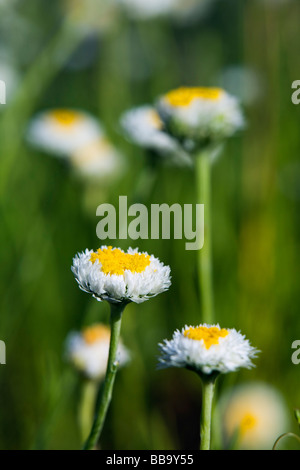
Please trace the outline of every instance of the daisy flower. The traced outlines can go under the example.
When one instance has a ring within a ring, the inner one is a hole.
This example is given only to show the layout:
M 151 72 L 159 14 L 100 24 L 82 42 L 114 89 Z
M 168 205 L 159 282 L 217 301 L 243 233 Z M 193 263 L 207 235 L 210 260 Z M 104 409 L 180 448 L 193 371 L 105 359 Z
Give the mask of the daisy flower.
M 52 109 L 54 110 L 45 111 L 38 113 L 30 122 L 27 133 L 27 140 L 34 146 L 42 150 L 53 154 L 59 157 L 67 157 L 100 138 L 103 134 L 102 128 L 97 120 L 89 114 L 80 110 L 66 109 Z
M 211 437 L 212 407 L 215 383 L 217 376 L 221 373 L 226 373 L 235 371 L 242 367 L 250 369 L 253 365 L 251 359 L 256 356 L 258 351 L 250 345 L 247 339 L 234 329 L 221 329 L 219 325 L 214 325 L 202 324 L 196 327 L 190 326 L 185 326 L 181 331 L 176 330 L 171 341 L 165 340 L 159 346 L 161 354 L 159 358 L 159 363 L 158 368 L 181 367 L 195 371 L 200 376 L 202 383 L 202 400 L 200 430 L 201 441 L 200 442 L 200 450 L 209 450 Z
M 171 91 L 160 98 L 157 105 L 157 108 L 162 120 L 170 133 L 180 139 L 193 142 L 196 144 L 205 144 L 215 142 L 231 136 L 238 130 L 244 127 L 244 119 L 237 99 L 220 88 L 182 87 Z
M 191 156 L 195 165 L 195 172 L 198 203 L 205 205 L 205 243 L 203 249 L 198 251 L 199 262 L 197 264 L 199 272 L 199 286 L 201 294 L 201 309 L 203 313 L 203 321 L 210 324 L 214 322 L 213 275 L 212 259 L 211 196 L 211 166 L 219 154 L 225 139 L 232 136 L 235 132 L 244 127 L 244 118 L 237 99 L 220 88 L 190 87 L 181 87 L 170 91 L 157 100 L 157 109 L 165 127 L 166 132 L 175 138 Z
M 165 266 L 157 258 L 145 252 L 140 254 L 137 249 L 130 248 L 125 252 L 119 248 L 113 248 L 110 246 L 101 246 L 96 252 L 89 250 L 76 255 L 73 260 L 72 271 L 79 286 L 82 290 L 91 294 L 99 301 L 106 300 L 112 303 L 126 303 L 130 302 L 141 303 L 167 290 L 171 284 L 169 266 Z
M 224 373 L 233 372 L 241 368 L 250 368 L 253 366 L 251 359 L 255 357 L 258 351 L 250 345 L 249 341 L 245 337 L 234 329 L 221 329 L 219 325 L 212 325 L 202 324 L 196 327 L 190 326 L 186 326 L 180 331 L 176 329 L 171 340 L 165 340 L 159 346 L 161 354 L 159 361 L 159 368 L 178 367 L 183 367 L 194 370 L 201 374 L 208 375 L 214 373 Z
M 85 328 L 80 332 L 73 332 L 68 335 L 66 342 L 66 355 L 68 360 L 81 372 L 88 378 L 92 380 L 100 380 L 104 378 L 106 370 L 108 358 L 110 338 L 110 329 L 106 325 L 100 324 L 95 324 Z M 128 351 L 123 345 L 121 341 L 119 341 L 117 352 L 117 359 L 119 366 L 125 365 L 129 360 L 129 355 Z
M 128 139 L 139 146 L 152 150 L 163 157 L 167 157 L 169 161 L 180 164 L 181 163 L 190 164 L 191 160 L 188 154 L 182 149 L 177 140 L 167 133 L 164 129 L 164 124 L 155 108 L 150 105 L 144 105 L 132 109 L 124 113 L 121 118 L 121 125 Z
M 75 151 L 70 157 L 70 162 L 75 172 L 80 176 L 87 179 L 101 179 L 118 175 L 124 167 L 124 162 L 121 155 L 106 137 L 102 136 Z
M 127 252 L 110 246 L 101 246 L 96 252 L 88 250 L 75 256 L 73 260 L 72 270 L 79 285 L 82 290 L 91 294 L 99 301 L 105 300 L 109 302 L 111 311 L 110 318 L 111 331 L 108 360 L 101 398 L 96 410 L 92 428 L 83 448 L 87 450 L 93 449 L 101 433 L 111 399 L 118 362 L 118 348 L 123 310 L 129 302 L 141 303 L 158 294 L 167 290 L 170 286 L 170 269 L 153 256 L 145 252 L 141 253 L 136 249 L 129 248 Z
M 223 435 L 227 445 L 235 439 L 237 448 L 241 449 L 256 450 L 271 450 L 276 439 L 283 433 L 287 432 L 289 423 L 287 407 L 281 394 L 275 389 L 269 385 L 257 382 L 238 386 L 221 397 L 220 407 Z

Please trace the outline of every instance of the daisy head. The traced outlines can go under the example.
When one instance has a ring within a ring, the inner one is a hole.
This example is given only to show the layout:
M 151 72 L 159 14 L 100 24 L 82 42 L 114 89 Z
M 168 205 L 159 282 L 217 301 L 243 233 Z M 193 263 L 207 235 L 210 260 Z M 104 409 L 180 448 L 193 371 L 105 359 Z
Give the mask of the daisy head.
M 124 168 L 124 161 L 121 155 L 108 139 L 102 135 L 96 140 L 91 142 L 75 151 L 70 157 L 70 162 L 75 172 L 82 178 L 92 180 L 90 179 L 96 180 L 110 178 L 119 175 Z
M 242 335 L 234 329 L 224 329 L 217 325 L 211 325 L 203 324 L 195 327 L 191 326 L 186 326 L 180 331 L 176 329 L 171 340 L 165 340 L 159 346 L 160 351 L 159 364 L 158 368 L 181 367 L 191 369 L 203 375 L 209 375 L 213 373 L 226 373 L 235 371 L 241 368 L 250 368 L 253 366 L 251 359 L 256 356 L 258 351 L 250 345 L 248 340 Z
M 170 270 L 169 266 L 165 266 L 157 258 L 145 252 L 141 253 L 136 249 L 129 248 L 127 252 L 125 252 L 119 248 L 113 248 L 110 246 L 102 246 L 96 251 L 85 250 L 87 251 L 77 254 L 73 260 L 72 271 L 79 286 L 82 290 L 93 295 L 99 301 L 105 300 L 111 303 L 124 304 L 130 302 L 141 303 L 167 290 L 171 286 Z
M 160 116 L 169 132 L 176 137 L 183 141 L 194 142 L 195 145 L 201 146 L 220 141 L 231 136 L 238 130 L 244 127 L 244 119 L 240 108 L 237 99 L 227 93 L 223 89 L 217 88 L 189 87 L 182 87 L 171 91 L 161 97 L 157 105 Z
M 51 110 L 38 113 L 30 122 L 27 133 L 27 140 L 34 146 L 42 150 L 60 157 L 68 157 L 98 139 L 104 134 L 99 123 L 94 117 L 87 113 L 79 110 L 67 109 L 53 109 Z
M 66 357 L 70 363 L 85 376 L 91 380 L 100 380 L 104 378 L 107 366 L 110 340 L 110 330 L 106 325 L 100 324 L 95 324 L 84 329 L 80 332 L 71 332 L 66 340 Z M 118 365 L 121 366 L 125 365 L 129 360 L 129 355 L 128 351 L 120 340 L 118 347 L 117 356 Z
M 149 105 L 144 105 L 133 109 L 132 109 L 124 113 L 121 118 L 121 125 L 128 139 L 132 142 L 144 148 L 152 150 L 166 159 L 175 163 L 181 163 L 190 164 L 190 158 L 184 151 L 178 143 L 176 139 L 166 132 L 164 128 L 164 124 L 155 108 Z
M 227 447 L 233 440 L 239 449 L 260 450 L 270 450 L 277 438 L 288 430 L 288 411 L 283 398 L 279 392 L 269 385 L 262 383 L 251 383 L 241 385 L 236 387 L 221 397 L 220 404 L 224 440 Z

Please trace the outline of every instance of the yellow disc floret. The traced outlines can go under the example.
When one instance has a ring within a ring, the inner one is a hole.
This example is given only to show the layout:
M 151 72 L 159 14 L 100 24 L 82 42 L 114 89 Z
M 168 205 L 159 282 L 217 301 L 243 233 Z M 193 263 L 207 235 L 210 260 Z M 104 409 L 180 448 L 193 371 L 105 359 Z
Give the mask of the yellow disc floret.
M 171 91 L 166 94 L 165 97 L 168 103 L 172 106 L 189 106 L 193 100 L 198 99 L 208 100 L 215 101 L 219 99 L 224 92 L 221 88 L 192 87 L 182 87 Z
M 86 343 L 91 345 L 100 340 L 105 340 L 109 341 L 110 336 L 110 332 L 109 328 L 104 325 L 100 324 L 96 324 L 86 328 L 82 331 L 82 335 Z
M 242 436 L 246 434 L 246 433 L 254 428 L 257 424 L 257 417 L 250 413 L 246 413 L 243 417 L 241 421 L 240 428 L 240 432 Z
M 228 331 L 225 329 L 221 329 L 217 327 L 208 327 L 200 326 L 195 328 L 191 327 L 184 331 L 184 336 L 191 339 L 200 341 L 202 339 L 207 350 L 213 345 L 219 344 L 219 338 L 225 337 L 228 335 Z
M 77 122 L 81 120 L 82 117 L 80 113 L 70 110 L 58 109 L 54 111 L 51 111 L 50 116 L 50 118 L 54 120 L 57 123 L 65 127 L 69 127 L 73 125 Z
M 111 275 L 123 275 L 126 269 L 134 273 L 140 273 L 144 271 L 146 267 L 150 265 L 150 256 L 142 253 L 137 253 L 131 254 L 125 253 L 121 250 L 117 248 L 113 248 L 109 246 L 109 247 L 97 250 L 97 252 L 91 254 L 90 262 L 94 263 L 98 260 L 101 265 L 101 270 L 104 274 Z

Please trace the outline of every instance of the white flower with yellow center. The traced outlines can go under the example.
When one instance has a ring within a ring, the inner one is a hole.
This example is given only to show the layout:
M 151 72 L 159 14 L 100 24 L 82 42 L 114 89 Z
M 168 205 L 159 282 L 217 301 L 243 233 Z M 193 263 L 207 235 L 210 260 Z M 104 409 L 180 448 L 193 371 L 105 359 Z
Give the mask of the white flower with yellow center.
M 233 439 L 238 449 L 261 450 L 270 450 L 278 437 L 282 434 L 288 431 L 289 420 L 287 407 L 281 394 L 275 388 L 263 383 L 251 383 L 239 386 L 224 395 L 220 401 L 220 409 L 222 418 L 223 434 L 227 446 Z
M 121 155 L 106 137 L 101 137 L 96 140 L 77 150 L 70 157 L 70 162 L 72 165 L 75 172 L 82 177 L 89 179 L 99 179 L 119 175 L 121 169 L 124 169 L 124 161 Z
M 155 108 L 149 105 L 144 105 L 125 112 L 121 118 L 121 125 L 128 139 L 140 146 L 154 151 L 164 157 L 168 157 L 173 163 L 177 163 L 190 164 L 191 160 L 188 154 L 182 149 L 177 140 L 164 131 L 164 124 Z
M 232 136 L 236 131 L 244 127 L 244 119 L 237 99 L 219 88 L 183 87 L 171 91 L 161 97 L 157 105 L 158 110 L 162 120 L 170 133 L 181 140 L 192 141 L 199 144 L 215 142 L 221 141 L 225 138 Z
M 167 290 L 171 284 L 169 266 L 165 266 L 155 257 L 145 252 L 140 254 L 137 249 L 129 248 L 126 253 L 122 249 L 103 246 L 95 252 L 88 250 L 75 256 L 73 260 L 72 270 L 79 285 L 82 290 L 93 295 L 99 301 L 105 300 L 112 303 L 125 303 L 130 302 L 141 303 Z
M 226 373 L 235 371 L 240 368 L 251 368 L 253 365 L 250 359 L 256 356 L 257 350 L 250 345 L 248 340 L 242 335 L 234 329 L 222 329 L 217 325 L 210 325 L 205 324 L 194 327 L 190 326 L 186 326 L 180 331 L 176 329 L 171 340 L 165 340 L 159 346 L 161 354 L 158 368 L 179 367 L 188 368 L 206 375 L 213 373 Z
M 33 118 L 29 126 L 27 134 L 27 140 L 36 147 L 42 150 L 56 155 L 62 157 L 68 157 L 88 145 L 100 138 L 104 134 L 99 123 L 94 117 L 87 113 L 79 110 L 67 109 L 53 109 L 53 110 L 41 112 Z
M 81 332 L 73 332 L 68 335 L 66 342 L 66 355 L 68 360 L 81 372 L 90 379 L 95 380 L 100 380 L 104 378 L 107 366 L 110 340 L 110 329 L 106 326 L 102 324 L 96 324 L 86 328 Z M 119 341 L 117 353 L 117 359 L 119 366 L 125 365 L 129 360 L 129 355 L 128 351 L 124 346 L 121 341 Z

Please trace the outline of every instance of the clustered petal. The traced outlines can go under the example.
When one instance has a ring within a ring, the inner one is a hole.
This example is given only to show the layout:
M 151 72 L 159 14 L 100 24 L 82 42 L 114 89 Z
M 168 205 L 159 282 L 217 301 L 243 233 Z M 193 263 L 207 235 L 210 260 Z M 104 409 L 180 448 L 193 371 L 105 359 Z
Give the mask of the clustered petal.
M 125 268 L 123 274 L 110 274 L 107 270 L 103 271 L 101 261 L 95 257 L 95 253 L 91 249 L 76 255 L 73 260 L 72 270 L 79 285 L 82 290 L 91 294 L 99 301 L 106 300 L 113 303 L 130 302 L 141 303 L 167 290 L 171 284 L 170 268 L 159 261 L 159 259 L 147 253 L 139 253 L 137 249 L 128 248 L 127 254 L 132 255 L 136 254 L 149 256 L 149 263 L 143 271 L 139 272 Z M 103 246 L 98 250 L 109 250 L 113 253 L 115 249 L 124 254 L 124 250 Z
M 97 120 L 89 114 L 83 111 L 75 109 L 50 109 L 52 110 L 42 111 L 32 118 L 27 131 L 27 140 L 34 146 L 44 151 L 52 153 L 59 157 L 68 157 L 78 150 L 95 141 L 103 135 L 103 129 Z
M 176 329 L 171 340 L 165 340 L 159 345 L 160 353 L 158 368 L 178 367 L 189 368 L 204 374 L 210 374 L 214 372 L 224 373 L 233 372 L 240 368 L 251 368 L 253 365 L 251 359 L 255 357 L 258 351 L 250 345 L 249 341 L 239 332 L 234 329 L 226 329 L 228 334 L 224 335 L 224 329 L 220 329 L 219 325 L 210 325 L 204 324 L 197 327 L 186 326 L 180 331 Z M 203 339 L 193 339 L 186 333 L 191 330 L 195 330 L 200 328 L 208 329 L 219 329 L 220 333 L 217 343 L 214 341 L 207 342 Z
M 165 124 L 170 133 L 180 139 L 189 139 L 197 143 L 221 141 L 222 139 L 230 137 L 238 130 L 243 128 L 245 123 L 244 118 L 237 99 L 233 96 L 221 89 L 209 88 L 189 88 L 183 87 L 172 91 L 161 97 L 157 105 L 161 118 Z
M 178 141 L 164 130 L 164 124 L 161 120 L 157 110 L 152 106 L 148 105 L 144 105 L 129 110 L 124 113 L 121 118 L 121 125 L 128 139 L 140 146 L 155 151 L 167 160 L 175 164 L 182 164 L 189 165 L 191 161 L 190 157 L 179 144 Z
M 66 357 L 74 366 L 77 369 L 90 379 L 97 380 L 102 379 L 105 375 L 107 365 L 110 339 L 110 329 L 106 326 L 101 324 L 97 324 L 86 328 L 80 332 L 71 332 L 66 339 Z M 120 340 L 118 347 L 117 354 L 118 366 L 123 366 L 129 361 L 130 357 L 128 350 Z

